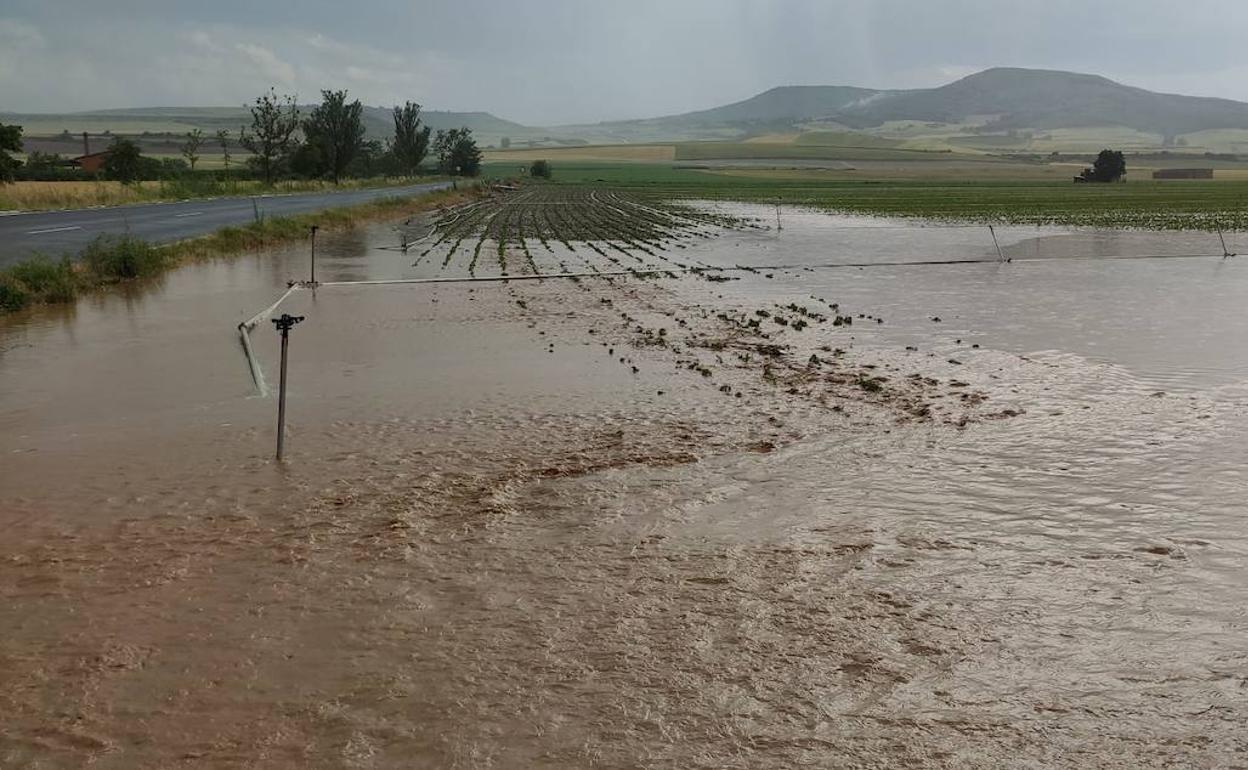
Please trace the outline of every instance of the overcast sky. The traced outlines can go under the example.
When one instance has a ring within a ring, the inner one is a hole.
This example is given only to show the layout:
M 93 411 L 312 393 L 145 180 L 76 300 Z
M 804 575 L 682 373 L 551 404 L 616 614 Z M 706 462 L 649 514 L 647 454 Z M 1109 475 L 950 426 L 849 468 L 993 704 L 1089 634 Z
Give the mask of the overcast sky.
M 0 111 L 66 111 L 135 106 L 242 105 L 270 85 L 310 101 L 320 88 L 345 88 L 369 105 L 390 105 L 410 98 L 430 109 L 483 110 L 528 124 L 585 122 L 676 113 L 735 101 L 780 84 L 842 84 L 884 88 L 934 86 L 990 66 L 1029 66 L 1091 72 L 1155 90 L 1248 100 L 1248 52 L 1240 39 L 1248 27 L 1248 2 L 1241 0 L 623 0 L 298 0 L 4 0 L 0 5 Z

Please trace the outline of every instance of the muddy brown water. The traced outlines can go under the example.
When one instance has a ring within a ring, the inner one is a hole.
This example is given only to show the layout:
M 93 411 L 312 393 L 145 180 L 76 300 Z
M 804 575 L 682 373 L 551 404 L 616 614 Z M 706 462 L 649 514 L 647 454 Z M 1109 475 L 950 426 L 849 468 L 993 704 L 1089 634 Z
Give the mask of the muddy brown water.
M 323 288 L 295 293 L 282 310 L 308 316 L 292 335 L 290 464 L 272 463 L 274 400 L 257 396 L 233 329 L 307 273 L 305 244 L 179 269 L 158 282 L 4 320 L 0 332 L 0 767 L 789 767 L 793 766 L 1228 767 L 1248 763 L 1245 491 L 1248 268 L 1238 259 L 1115 259 L 1129 255 L 1221 253 L 1216 235 L 998 228 L 1010 264 L 790 268 L 782 266 L 996 257 L 988 232 L 784 210 L 782 232 L 727 231 L 635 257 L 635 264 L 750 265 L 729 282 L 665 278 Z M 322 281 L 465 275 L 473 250 L 400 253 L 390 224 L 317 239 Z M 853 326 L 767 327 L 770 341 L 791 345 L 786 372 L 743 356 L 718 314 L 782 313 L 788 304 L 856 316 Z M 616 268 L 591 249 L 528 244 L 541 272 Z M 263 327 L 252 335 L 270 383 L 276 381 L 277 334 Z M 864 372 L 889 377 L 881 395 L 845 384 Z M 497 248 L 486 244 L 474 272 L 498 274 Z M 723 210 L 769 221 L 772 209 L 721 205 Z M 503 257 L 513 275 L 532 271 L 514 248 Z M 914 374 L 937 383 L 902 397 Z

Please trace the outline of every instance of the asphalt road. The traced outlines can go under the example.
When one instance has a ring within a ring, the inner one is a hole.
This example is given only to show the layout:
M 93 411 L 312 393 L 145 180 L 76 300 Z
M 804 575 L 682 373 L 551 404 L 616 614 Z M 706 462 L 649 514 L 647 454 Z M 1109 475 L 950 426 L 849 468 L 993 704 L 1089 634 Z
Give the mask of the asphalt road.
M 335 192 L 210 199 L 89 209 L 24 213 L 0 216 L 0 268 L 40 254 L 58 257 L 64 254 L 76 255 L 88 242 L 102 233 L 131 234 L 153 243 L 165 243 L 207 234 L 223 227 L 253 222 L 256 208 L 265 216 L 282 216 L 352 205 L 386 197 L 417 194 L 450 187 L 449 181 L 397 187 L 365 189 Z

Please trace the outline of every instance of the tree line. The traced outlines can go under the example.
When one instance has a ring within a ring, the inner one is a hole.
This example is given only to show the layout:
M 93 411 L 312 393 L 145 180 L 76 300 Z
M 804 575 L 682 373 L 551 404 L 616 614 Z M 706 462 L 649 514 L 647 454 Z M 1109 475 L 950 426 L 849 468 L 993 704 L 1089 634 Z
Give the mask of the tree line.
M 363 122 L 363 107 L 360 101 L 347 102 L 347 91 L 322 91 L 322 102 L 303 117 L 293 95 L 280 97 L 271 89 L 256 99 L 250 109 L 252 125 L 240 130 L 239 143 L 253 155 L 247 161 L 264 181 L 270 183 L 280 176 L 291 173 L 306 178 L 326 178 L 336 183 L 350 174 L 362 159 L 366 171 L 381 170 L 413 175 L 418 174 L 431 147 L 439 172 L 474 177 L 480 170 L 481 154 L 469 128 L 440 130 L 431 136 L 431 128 L 422 124 L 419 104 L 409 101 L 393 108 L 393 135 L 385 147 L 379 140 L 366 140 Z
M 322 101 L 304 115 L 292 94 L 279 97 L 272 87 L 250 106 L 251 125 L 240 128 L 236 141 L 251 154 L 244 163 L 249 174 L 270 184 L 282 178 L 327 179 L 337 184 L 347 177 L 369 177 L 381 174 L 411 176 L 421 173 L 431 152 L 439 173 L 476 177 L 480 170 L 482 155 L 469 127 L 434 131 L 421 121 L 421 105 L 410 101 L 393 108 L 393 135 L 385 142 L 366 138 L 361 101 L 348 101 L 347 90 L 322 90 Z M 195 170 L 206 144 L 214 141 L 220 148 L 227 176 L 230 172 L 232 135 L 223 128 L 210 138 L 199 129 L 189 132 L 180 148 L 183 160 L 143 157 L 137 142 L 123 136 L 112 139 L 103 168 L 103 177 L 128 183 L 144 179 L 161 178 Z M 24 165 L 9 154 L 22 151 L 21 127 L 0 125 L 0 182 L 10 182 L 20 173 L 56 177 L 65 170 L 65 161 L 58 156 L 33 152 Z

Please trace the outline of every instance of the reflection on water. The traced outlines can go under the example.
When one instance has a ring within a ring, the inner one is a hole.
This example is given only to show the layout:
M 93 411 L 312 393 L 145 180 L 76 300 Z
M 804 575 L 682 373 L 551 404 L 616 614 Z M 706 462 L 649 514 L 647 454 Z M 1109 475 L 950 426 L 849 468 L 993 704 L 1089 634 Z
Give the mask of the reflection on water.
M 0 625 L 0 711 L 0 764 L 162 766 L 197 758 L 209 764 L 333 765 L 773 767 L 851 765 L 1037 766 L 1230 766 L 1243 757 L 1248 667 L 1242 637 L 1248 393 L 1241 304 L 1248 282 L 1239 259 L 1109 259 L 1128 255 L 1219 252 L 1209 235 L 996 228 L 1009 263 L 809 269 L 801 265 L 995 257 L 986 228 L 944 228 L 786 210 L 781 234 L 730 233 L 666 257 L 756 270 L 724 283 L 693 279 L 324 288 L 296 293 L 283 310 L 309 317 L 291 336 L 291 466 L 271 463 L 273 400 L 255 397 L 234 328 L 309 271 L 309 244 L 185 267 L 155 282 L 0 321 Z M 860 395 L 828 398 L 773 384 L 769 370 L 734 363 L 715 318 L 794 304 L 855 315 L 853 326 L 768 327 L 801 366 L 810 355 L 865 366 L 891 379 L 930 378 L 932 402 L 987 401 L 965 430 L 899 413 Z M 466 275 L 472 250 L 401 253 L 392 226 L 317 237 L 317 275 L 322 281 Z M 532 247 L 539 271 L 611 269 L 593 250 Z M 276 380 L 277 335 L 263 326 L 252 335 L 267 376 Z M 640 326 L 664 328 L 663 345 L 634 331 Z
M 1067 231 L 1055 228 L 997 227 L 997 236 L 1010 263 L 805 270 L 796 268 L 773 272 L 774 295 L 800 302 L 812 294 L 839 302 L 848 310 L 878 312 L 886 325 L 854 327 L 857 341 L 957 349 L 956 341 L 1023 353 L 1045 350 L 1068 351 L 1101 362 L 1120 364 L 1161 387 L 1202 387 L 1239 382 L 1248 376 L 1248 348 L 1235 342 L 1248 337 L 1248 313 L 1243 312 L 1243 297 L 1248 296 L 1248 269 L 1241 259 L 1212 256 L 1196 259 L 1111 259 L 1155 255 L 1222 254 L 1216 233 Z M 785 215 L 785 228 L 778 239 L 774 234 L 714 242 L 696 256 L 709 264 L 758 266 L 980 258 L 991 259 L 996 254 L 986 227 L 920 227 L 878 222 L 870 228 L 861 219 L 794 211 Z M 1230 249 L 1248 251 L 1248 235 L 1226 234 Z

